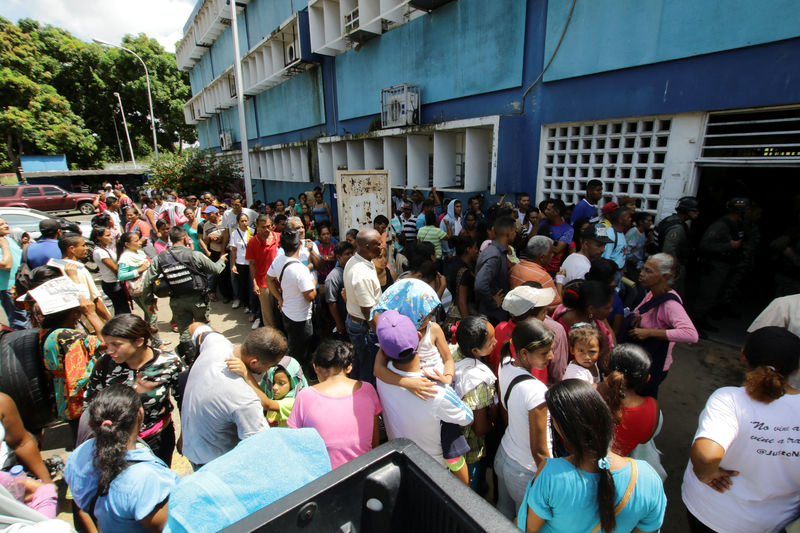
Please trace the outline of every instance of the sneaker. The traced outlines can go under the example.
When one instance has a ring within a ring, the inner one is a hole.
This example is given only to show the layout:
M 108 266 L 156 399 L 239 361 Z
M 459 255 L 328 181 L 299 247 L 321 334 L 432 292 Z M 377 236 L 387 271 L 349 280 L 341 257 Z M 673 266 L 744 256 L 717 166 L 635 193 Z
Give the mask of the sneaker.
M 240 307 L 240 302 L 238 299 L 234 299 L 232 305 L 232 309 L 236 309 Z
M 256 318 L 253 322 L 251 328 L 252 329 L 254 330 L 259 328 L 261 323 L 260 319 Z

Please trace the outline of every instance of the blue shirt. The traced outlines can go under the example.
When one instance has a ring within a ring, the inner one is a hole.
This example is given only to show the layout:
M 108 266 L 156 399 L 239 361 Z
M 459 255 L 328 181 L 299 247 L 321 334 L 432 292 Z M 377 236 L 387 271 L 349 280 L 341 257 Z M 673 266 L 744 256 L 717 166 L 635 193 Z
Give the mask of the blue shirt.
M 58 246 L 58 239 L 41 238 L 37 241 L 31 242 L 27 249 L 27 262 L 30 268 L 33 269 L 46 264 L 51 258 L 60 259 L 62 254 Z
M 587 218 L 590 220 L 598 218 L 598 211 L 597 206 L 591 204 L 584 198 L 575 206 L 572 212 L 570 223 L 573 224 L 580 218 Z
M 10 252 L 12 258 L 12 263 L 9 270 L 0 270 L 0 290 L 8 291 L 14 286 L 16 274 L 21 264 L 22 250 L 15 240 L 9 236 L 5 238 L 8 243 Z M 0 259 L 4 259 L 2 256 L 2 250 L 0 250 Z
M 607 235 L 613 242 L 606 244 L 602 257 L 614 261 L 620 269 L 624 268 L 626 259 L 627 242 L 625 233 L 616 231 L 613 227 L 609 227 L 607 231 Z
M 113 480 L 107 494 L 97 499 L 94 512 L 103 531 L 123 532 L 143 532 L 147 531 L 139 521 L 149 515 L 157 505 L 167 499 L 171 490 L 180 479 L 179 475 L 167 467 L 165 463 L 155 456 L 148 447 L 143 446 L 133 450 L 128 450 L 126 456 L 127 461 L 134 461 Z M 90 512 L 91 503 L 98 489 L 99 472 L 93 463 L 95 452 L 95 439 L 90 439 L 77 448 L 67 460 L 64 477 L 69 486 L 76 504 L 83 510 Z
M 601 521 L 597 505 L 597 490 L 599 474 L 580 471 L 565 458 L 547 460 L 535 481 L 528 489 L 518 514 L 518 523 L 524 528 L 527 518 L 528 507 L 546 521 L 540 532 L 549 533 L 572 531 L 590 531 Z M 617 516 L 616 531 L 625 532 L 638 528 L 643 531 L 654 531 L 659 529 L 663 522 L 666 505 L 666 497 L 661 479 L 648 463 L 637 460 L 638 474 L 634 490 L 626 505 Z M 631 474 L 631 466 L 627 465 L 621 469 L 611 471 L 615 486 L 615 504 L 621 500 L 627 488 Z

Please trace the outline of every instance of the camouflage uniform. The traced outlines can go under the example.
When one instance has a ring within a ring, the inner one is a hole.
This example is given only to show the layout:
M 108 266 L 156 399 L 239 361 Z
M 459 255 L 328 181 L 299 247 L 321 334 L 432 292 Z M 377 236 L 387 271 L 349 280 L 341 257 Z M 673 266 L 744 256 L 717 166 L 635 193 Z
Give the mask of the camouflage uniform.
M 742 238 L 741 229 L 741 223 L 733 220 L 727 214 L 711 224 L 704 233 L 700 242 L 700 262 L 701 270 L 697 300 L 695 304 L 695 319 L 699 321 L 705 320 L 709 312 L 718 305 L 724 303 L 722 299 L 724 289 L 734 267 L 741 259 L 740 251 L 732 247 L 731 242 Z
M 673 214 L 663 220 L 658 226 L 660 228 L 666 228 L 659 237 L 662 251 L 675 257 L 678 264 L 678 279 L 674 289 L 684 298 L 686 294 L 685 289 L 687 266 L 690 254 L 689 228 L 678 214 Z
M 171 296 L 169 303 L 172 313 L 180 334 L 180 339 L 177 352 L 184 357 L 193 350 L 186 351 L 191 344 L 191 337 L 188 332 L 189 325 L 194 321 L 209 323 L 208 291 L 200 293 Z M 215 275 L 220 274 L 224 269 L 227 262 L 223 259 L 213 262 L 201 252 L 193 251 L 191 255 L 193 262 L 193 267 L 198 271 L 205 274 Z M 160 273 L 159 260 L 157 255 L 146 272 L 142 297 L 146 305 L 151 305 L 155 303 L 154 284 Z M 171 248 L 176 251 L 184 246 L 176 245 Z

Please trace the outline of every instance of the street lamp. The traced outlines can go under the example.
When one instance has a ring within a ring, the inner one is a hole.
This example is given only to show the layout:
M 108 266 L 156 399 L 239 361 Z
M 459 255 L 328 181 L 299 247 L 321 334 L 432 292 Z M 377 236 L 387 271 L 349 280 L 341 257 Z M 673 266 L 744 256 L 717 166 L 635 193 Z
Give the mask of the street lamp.
M 120 110 L 122 117 L 125 129 L 125 131 L 128 143 L 133 164 L 134 168 L 136 168 L 136 163 L 131 141 L 122 103 L 121 98 L 118 92 L 113 92 L 114 96 L 118 99 Z
M 103 46 L 118 48 L 128 52 L 132 54 L 140 61 L 144 68 L 145 72 L 149 105 L 151 125 L 152 129 L 154 148 L 155 159 L 158 160 L 159 156 L 157 144 L 156 128 L 152 102 L 151 91 L 150 86 L 149 73 L 145 63 L 141 57 L 131 50 L 122 46 L 97 39 L 93 39 L 93 43 Z

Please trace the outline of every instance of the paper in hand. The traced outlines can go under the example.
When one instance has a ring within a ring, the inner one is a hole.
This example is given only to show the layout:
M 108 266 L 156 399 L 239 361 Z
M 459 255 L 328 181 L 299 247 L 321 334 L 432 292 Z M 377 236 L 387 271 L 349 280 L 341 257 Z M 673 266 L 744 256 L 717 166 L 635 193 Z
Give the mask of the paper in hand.
M 26 293 L 38 304 L 43 315 L 48 315 L 80 306 L 81 287 L 75 284 L 72 280 L 65 276 L 63 276 L 48 281 Z

